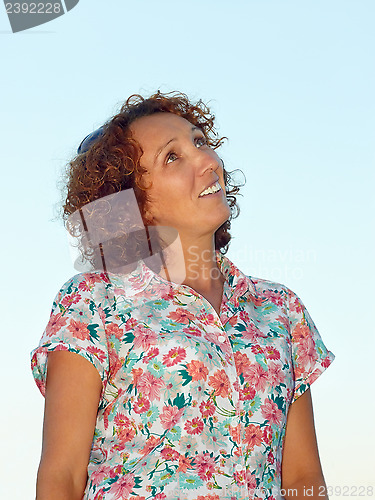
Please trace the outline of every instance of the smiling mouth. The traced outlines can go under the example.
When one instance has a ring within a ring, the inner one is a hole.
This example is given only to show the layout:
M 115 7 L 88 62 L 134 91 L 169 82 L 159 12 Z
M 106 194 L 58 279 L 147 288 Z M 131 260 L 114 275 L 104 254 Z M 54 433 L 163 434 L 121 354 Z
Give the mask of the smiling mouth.
M 207 188 L 203 191 L 200 193 L 199 197 L 207 196 L 207 195 L 216 193 L 217 192 L 221 190 L 221 187 L 218 180 L 215 184 Z

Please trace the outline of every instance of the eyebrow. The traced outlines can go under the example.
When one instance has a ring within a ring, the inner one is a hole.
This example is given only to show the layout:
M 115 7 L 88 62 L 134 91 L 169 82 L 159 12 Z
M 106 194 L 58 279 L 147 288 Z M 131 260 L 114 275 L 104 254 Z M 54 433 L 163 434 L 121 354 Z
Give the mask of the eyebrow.
M 162 146 L 160 150 L 156 153 L 155 157 L 155 161 L 157 158 L 166 147 L 172 142 L 177 140 L 177 138 L 171 138 L 167 143 Z M 191 132 L 193 132 L 197 130 L 201 132 L 203 131 L 199 128 L 200 127 L 194 126 L 191 128 Z

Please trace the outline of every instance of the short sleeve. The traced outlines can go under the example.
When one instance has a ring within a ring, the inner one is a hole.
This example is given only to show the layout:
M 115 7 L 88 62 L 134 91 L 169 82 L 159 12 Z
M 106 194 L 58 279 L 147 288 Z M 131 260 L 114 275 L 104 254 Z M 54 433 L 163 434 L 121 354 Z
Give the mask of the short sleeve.
M 289 298 L 288 302 L 292 351 L 292 359 L 294 374 L 294 391 L 292 403 L 307 390 L 311 385 L 325 370 L 331 364 L 335 357 L 333 353 L 327 349 L 315 325 L 302 301 L 295 293 L 288 289 L 288 294 Z
M 81 355 L 91 363 L 98 371 L 101 378 L 104 390 L 108 377 L 109 365 L 109 360 L 106 335 L 103 320 L 103 312 L 98 301 L 94 299 L 94 292 L 101 288 L 105 289 L 105 283 L 98 279 L 93 279 L 91 275 L 80 274 L 70 280 L 61 288 L 54 301 L 49 321 L 38 346 L 31 354 L 31 365 L 34 379 L 42 394 L 45 395 L 45 386 L 47 371 L 47 356 L 49 352 L 63 350 Z

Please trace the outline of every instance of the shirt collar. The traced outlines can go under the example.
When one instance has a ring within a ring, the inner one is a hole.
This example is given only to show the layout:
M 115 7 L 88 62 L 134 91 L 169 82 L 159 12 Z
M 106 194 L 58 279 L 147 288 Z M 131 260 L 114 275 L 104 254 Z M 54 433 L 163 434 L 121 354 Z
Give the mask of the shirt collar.
M 142 292 L 155 280 L 162 285 L 166 285 L 170 286 L 177 291 L 179 287 L 186 285 L 181 285 L 165 280 L 151 269 L 142 259 L 137 264 L 136 268 L 127 274 L 110 274 L 109 278 L 115 288 L 116 292 L 127 297 L 134 297 Z M 251 278 L 242 273 L 227 257 L 218 250 L 215 251 L 218 266 L 226 281 L 230 291 L 227 299 L 233 301 L 237 306 L 239 297 L 242 297 L 249 293 L 256 299 L 256 290 Z
M 229 292 L 228 293 L 228 302 L 231 302 L 236 308 L 239 304 L 239 298 L 241 297 L 245 300 L 247 300 L 247 295 L 250 295 L 250 300 L 256 303 L 258 299 L 256 290 L 251 278 L 247 276 L 224 255 L 217 251 L 216 252 L 218 265 L 227 282 Z

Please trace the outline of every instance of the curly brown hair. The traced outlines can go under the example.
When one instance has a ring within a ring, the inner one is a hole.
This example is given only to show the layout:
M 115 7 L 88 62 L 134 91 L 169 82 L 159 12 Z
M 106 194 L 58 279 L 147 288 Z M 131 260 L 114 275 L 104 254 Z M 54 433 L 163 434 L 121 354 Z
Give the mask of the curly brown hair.
M 116 115 L 106 122 L 91 144 L 89 135 L 82 143 L 75 158 L 68 164 L 66 172 L 66 197 L 63 207 L 63 219 L 70 234 L 81 239 L 79 246 L 83 259 L 98 267 L 100 259 L 98 252 L 84 238 L 84 228 L 70 217 L 78 211 L 82 214 L 82 207 L 99 199 L 129 189 L 133 189 L 144 225 L 147 229 L 148 223 L 145 214 L 148 201 L 147 192 L 143 177 L 146 171 L 140 162 L 143 150 L 131 135 L 130 126 L 134 120 L 160 112 L 169 112 L 180 116 L 202 130 L 209 146 L 214 149 L 219 148 L 227 137 L 219 137 L 214 127 L 215 118 L 206 104 L 200 100 L 194 105 L 185 94 L 178 92 L 162 93 L 158 91 L 147 98 L 134 94 L 129 97 Z M 242 184 L 235 184 L 230 174 L 223 165 L 226 195 L 231 212 L 229 219 L 219 227 L 215 233 L 215 248 L 223 253 L 227 252 L 231 238 L 230 232 L 231 220 L 237 217 L 240 211 L 236 198 Z

